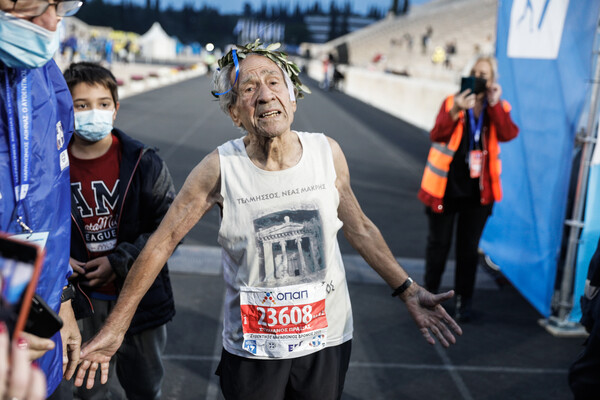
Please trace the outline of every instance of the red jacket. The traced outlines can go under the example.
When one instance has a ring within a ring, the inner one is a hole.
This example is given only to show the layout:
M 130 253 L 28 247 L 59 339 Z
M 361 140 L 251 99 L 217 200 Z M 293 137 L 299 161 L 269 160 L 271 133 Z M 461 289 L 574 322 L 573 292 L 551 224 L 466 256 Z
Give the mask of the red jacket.
M 447 183 L 447 174 L 454 155 L 461 141 L 465 123 L 465 113 L 460 111 L 458 120 L 453 121 L 449 112 L 453 106 L 454 96 L 449 96 L 442 105 L 437 117 L 435 125 L 430 134 L 432 143 L 418 196 L 421 201 L 435 212 L 441 213 L 444 209 L 443 200 Z M 499 201 L 502 197 L 500 181 L 501 165 L 499 155 L 500 151 L 498 143 L 511 140 L 516 137 L 519 131 L 510 116 L 510 104 L 502 100 L 495 105 L 486 107 L 486 112 L 488 116 L 483 132 L 483 153 L 484 157 L 482 174 L 480 178 L 481 204 L 489 204 L 493 201 Z

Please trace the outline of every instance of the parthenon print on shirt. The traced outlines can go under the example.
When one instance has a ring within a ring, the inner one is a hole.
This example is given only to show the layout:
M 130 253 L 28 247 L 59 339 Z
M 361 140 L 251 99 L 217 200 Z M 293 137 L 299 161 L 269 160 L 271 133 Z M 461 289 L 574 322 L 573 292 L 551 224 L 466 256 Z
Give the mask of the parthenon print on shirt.
M 289 284 L 316 280 L 324 272 L 325 266 L 323 258 L 323 238 L 321 221 L 318 210 L 286 210 L 266 215 L 254 221 L 257 243 L 261 261 L 260 279 L 264 284 L 275 283 L 280 284 L 284 283 Z

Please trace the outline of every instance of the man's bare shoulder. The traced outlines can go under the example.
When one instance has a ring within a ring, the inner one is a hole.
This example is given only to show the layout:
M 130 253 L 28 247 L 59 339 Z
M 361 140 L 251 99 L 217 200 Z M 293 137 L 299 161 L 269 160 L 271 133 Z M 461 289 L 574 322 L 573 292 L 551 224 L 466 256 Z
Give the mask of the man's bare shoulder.
M 196 165 L 187 178 L 183 188 L 189 188 L 194 191 L 199 190 L 203 192 L 213 192 L 218 191 L 220 180 L 220 163 L 218 150 L 216 149 L 207 155 Z
M 208 177 L 220 174 L 220 162 L 218 149 L 214 149 L 212 152 L 207 155 L 195 166 L 190 175 L 203 175 Z
M 345 156 L 338 142 L 330 137 L 326 136 L 328 141 L 331 148 L 333 158 L 337 173 L 341 173 L 340 169 L 343 170 L 347 169 Z

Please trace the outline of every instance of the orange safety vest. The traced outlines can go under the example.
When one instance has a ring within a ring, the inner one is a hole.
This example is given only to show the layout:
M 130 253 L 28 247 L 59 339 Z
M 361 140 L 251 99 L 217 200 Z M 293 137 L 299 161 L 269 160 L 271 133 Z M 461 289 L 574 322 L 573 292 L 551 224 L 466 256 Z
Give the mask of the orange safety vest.
M 461 142 L 464 129 L 463 122 L 457 123 L 448 143 L 434 142 L 431 146 L 422 179 L 421 186 L 418 197 L 424 204 L 432 208 L 434 212 L 443 212 L 443 198 L 445 194 L 450 166 L 455 153 Z M 500 152 L 495 125 L 491 123 L 489 129 L 489 136 L 487 139 L 487 151 L 489 171 L 493 200 L 500 201 L 502 197 L 502 192 L 500 180 L 501 168 Z M 445 101 L 445 111 L 449 112 L 453 106 L 454 96 L 449 96 Z M 502 101 L 502 106 L 506 112 L 510 112 L 510 105 L 507 101 Z M 462 121 L 465 112 L 461 111 L 458 116 Z

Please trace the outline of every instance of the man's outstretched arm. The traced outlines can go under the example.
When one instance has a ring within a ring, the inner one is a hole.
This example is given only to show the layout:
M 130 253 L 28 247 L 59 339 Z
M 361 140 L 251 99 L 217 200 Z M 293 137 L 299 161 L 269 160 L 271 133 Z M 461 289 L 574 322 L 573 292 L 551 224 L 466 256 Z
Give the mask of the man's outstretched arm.
M 344 155 L 340 147 L 334 140 L 330 139 L 337 177 L 336 184 L 340 198 L 340 203 L 338 207 L 338 214 L 343 223 L 343 232 L 349 242 L 375 271 L 385 280 L 393 290 L 404 284 L 409 276 L 396 260 L 377 227 L 363 212 L 351 188 L 348 166 Z M 462 330 L 440 304 L 454 295 L 453 291 L 435 295 L 429 292 L 414 282 L 399 296 L 404 302 L 409 312 L 426 340 L 431 344 L 435 343 L 431 333 L 437 338 L 443 346 L 447 347 L 456 341 L 452 331 L 461 336 Z
M 90 371 L 87 381 L 87 387 L 91 387 L 98 365 L 101 365 L 102 383 L 105 383 L 108 377 L 108 363 L 119 348 L 126 333 L 139 303 L 180 241 L 208 210 L 220 202 L 220 169 L 218 152 L 215 150 L 201 161 L 190 174 L 158 228 L 151 236 L 130 270 L 125 281 L 115 306 L 101 330 L 88 342 L 83 345 L 81 355 L 82 361 L 75 380 L 75 386 L 82 386 L 86 371 Z

